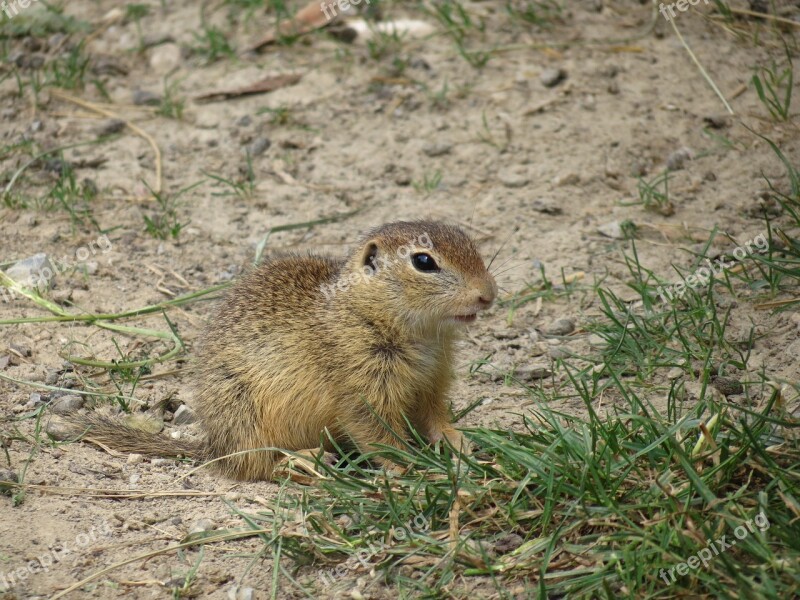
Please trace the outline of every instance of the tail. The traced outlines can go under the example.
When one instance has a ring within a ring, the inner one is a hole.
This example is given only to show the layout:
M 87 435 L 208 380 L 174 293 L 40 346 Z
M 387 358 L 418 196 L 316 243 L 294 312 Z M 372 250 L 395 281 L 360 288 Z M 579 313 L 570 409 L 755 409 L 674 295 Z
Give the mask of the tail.
M 175 440 L 160 434 L 147 432 L 130 426 L 118 420 L 91 413 L 90 414 L 70 416 L 68 423 L 73 435 L 83 435 L 83 441 L 91 442 L 120 452 L 141 454 L 162 457 L 183 457 L 198 460 L 205 460 L 208 454 L 206 443 L 202 441 Z

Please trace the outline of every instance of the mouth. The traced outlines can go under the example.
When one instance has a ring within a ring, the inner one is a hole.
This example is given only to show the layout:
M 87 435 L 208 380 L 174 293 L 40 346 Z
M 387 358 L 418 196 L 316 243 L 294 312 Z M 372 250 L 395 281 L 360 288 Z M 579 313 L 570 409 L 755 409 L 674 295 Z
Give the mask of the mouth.
M 471 313 L 473 314 L 461 315 L 457 315 L 451 318 L 456 322 L 461 323 L 467 324 L 472 323 L 477 319 L 477 313 Z

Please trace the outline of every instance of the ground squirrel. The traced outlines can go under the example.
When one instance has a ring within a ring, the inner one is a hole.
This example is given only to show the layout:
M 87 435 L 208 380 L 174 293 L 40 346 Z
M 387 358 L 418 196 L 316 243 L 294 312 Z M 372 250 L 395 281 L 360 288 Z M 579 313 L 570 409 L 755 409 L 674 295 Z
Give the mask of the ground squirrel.
M 463 448 L 463 437 L 452 425 L 447 395 L 453 376 L 453 344 L 462 328 L 493 303 L 497 288 L 473 242 L 461 228 L 432 221 L 392 222 L 369 231 L 344 260 L 315 255 L 294 255 L 271 259 L 238 280 L 218 309 L 198 350 L 196 365 L 198 385 L 193 403 L 204 433 L 204 441 L 193 443 L 142 432 L 100 416 L 83 417 L 82 425 L 91 427 L 86 437 L 121 451 L 211 459 L 242 451 L 216 463 L 227 476 L 242 480 L 269 479 L 280 453 L 269 451 L 241 452 L 270 446 L 296 451 L 317 447 L 328 436 L 368 452 L 378 443 L 397 447 L 402 444 L 387 428 L 407 434 L 406 418 L 430 443 L 445 438 L 456 448 Z

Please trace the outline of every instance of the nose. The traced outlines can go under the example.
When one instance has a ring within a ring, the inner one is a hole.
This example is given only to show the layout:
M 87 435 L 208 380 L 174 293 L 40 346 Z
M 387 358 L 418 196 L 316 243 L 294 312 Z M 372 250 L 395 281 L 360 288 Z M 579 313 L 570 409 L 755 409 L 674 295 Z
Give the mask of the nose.
M 496 296 L 496 287 L 493 281 L 485 282 L 478 286 L 479 294 L 477 301 L 483 310 L 484 309 L 488 308 L 493 302 Z

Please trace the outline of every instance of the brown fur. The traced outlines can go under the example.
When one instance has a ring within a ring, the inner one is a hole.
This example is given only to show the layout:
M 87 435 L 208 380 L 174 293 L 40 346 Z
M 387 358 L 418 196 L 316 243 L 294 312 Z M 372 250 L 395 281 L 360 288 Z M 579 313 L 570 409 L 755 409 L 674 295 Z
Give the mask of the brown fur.
M 471 240 L 461 229 L 433 221 L 388 223 L 369 232 L 354 251 L 342 261 L 313 255 L 273 258 L 237 282 L 215 314 L 197 356 L 198 385 L 194 405 L 205 434 L 204 446 L 178 443 L 163 437 L 123 430 L 114 421 L 94 419 L 90 437 L 124 451 L 163 455 L 186 454 L 197 457 L 219 457 L 236 452 L 271 447 L 297 451 L 318 447 L 326 429 L 333 438 L 368 452 L 377 444 L 400 445 L 383 423 L 402 435 L 407 433 L 405 418 L 430 442 L 446 437 L 456 448 L 462 444 L 462 435 L 451 426 L 447 395 L 453 375 L 453 343 L 463 325 L 451 318 L 475 313 L 491 305 L 497 288 Z M 260 450 L 224 459 L 216 463 L 227 476 L 248 480 L 269 478 L 280 453 Z M 409 257 L 418 251 L 430 254 L 442 270 L 433 273 L 416 271 Z M 362 275 L 364 264 L 377 264 L 377 271 Z

